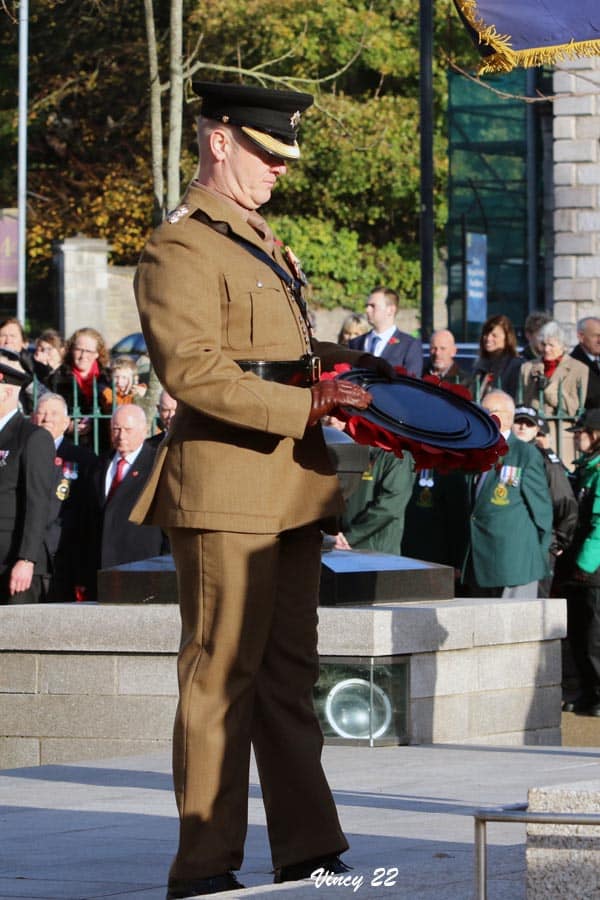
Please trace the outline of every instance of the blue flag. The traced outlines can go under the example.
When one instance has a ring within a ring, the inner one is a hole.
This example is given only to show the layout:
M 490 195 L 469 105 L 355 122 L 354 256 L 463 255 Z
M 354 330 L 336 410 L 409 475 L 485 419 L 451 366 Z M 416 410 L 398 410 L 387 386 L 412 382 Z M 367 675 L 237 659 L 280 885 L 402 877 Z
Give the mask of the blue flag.
M 569 58 L 600 55 L 600 0 L 453 0 L 459 14 L 483 58 L 479 72 L 506 72 L 517 66 L 529 67 L 552 63 Z

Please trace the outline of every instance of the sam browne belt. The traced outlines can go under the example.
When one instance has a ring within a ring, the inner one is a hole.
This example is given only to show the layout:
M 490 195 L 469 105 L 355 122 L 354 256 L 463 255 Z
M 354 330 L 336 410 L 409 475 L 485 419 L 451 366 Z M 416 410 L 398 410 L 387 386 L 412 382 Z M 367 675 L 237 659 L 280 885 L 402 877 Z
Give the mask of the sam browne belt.
M 320 357 L 307 354 L 298 360 L 286 361 L 244 360 L 236 360 L 237 365 L 244 371 L 249 371 L 265 380 L 302 387 L 310 386 L 319 380 L 321 369 Z

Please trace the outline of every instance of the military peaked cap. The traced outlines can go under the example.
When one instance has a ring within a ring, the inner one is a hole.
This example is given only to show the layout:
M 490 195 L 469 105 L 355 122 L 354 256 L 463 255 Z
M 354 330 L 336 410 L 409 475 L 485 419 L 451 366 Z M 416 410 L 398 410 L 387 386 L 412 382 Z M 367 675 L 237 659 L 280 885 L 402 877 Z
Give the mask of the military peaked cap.
M 587 430 L 593 431 L 600 430 L 600 408 L 586 409 L 583 414 L 579 417 L 572 427 L 566 429 L 567 431 L 572 432 Z
M 202 81 L 195 81 L 192 88 L 202 99 L 201 115 L 207 118 L 240 127 L 247 137 L 258 146 L 276 156 L 285 159 L 297 159 L 300 155 L 297 136 L 301 115 L 313 102 L 312 94 L 286 90 L 274 90 L 252 86 Z

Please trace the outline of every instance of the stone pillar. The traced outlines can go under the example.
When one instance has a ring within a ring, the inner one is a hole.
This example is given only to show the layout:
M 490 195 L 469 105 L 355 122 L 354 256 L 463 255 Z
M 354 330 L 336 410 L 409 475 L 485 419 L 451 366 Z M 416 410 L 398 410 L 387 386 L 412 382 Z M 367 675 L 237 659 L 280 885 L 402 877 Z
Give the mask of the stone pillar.
M 554 202 L 555 253 L 554 260 L 554 318 L 562 324 L 570 326 L 568 337 L 576 343 L 575 326 L 577 319 L 589 314 L 599 315 L 600 309 L 600 57 L 590 57 L 557 64 L 554 76 Z
M 106 240 L 81 236 L 67 238 L 57 247 L 59 279 L 59 328 L 62 334 L 68 337 L 78 328 L 88 326 L 97 329 L 101 334 L 105 334 L 108 285 L 108 258 L 109 246 Z

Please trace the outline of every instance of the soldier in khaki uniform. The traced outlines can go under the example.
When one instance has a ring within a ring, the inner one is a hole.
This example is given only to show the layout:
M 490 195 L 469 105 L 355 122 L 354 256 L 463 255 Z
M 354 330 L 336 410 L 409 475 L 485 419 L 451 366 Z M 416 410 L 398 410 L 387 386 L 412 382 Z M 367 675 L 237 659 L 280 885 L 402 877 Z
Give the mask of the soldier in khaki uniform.
M 158 524 L 168 530 L 177 570 L 182 627 L 179 673 L 180 697 L 174 732 L 174 781 L 181 822 L 179 848 L 170 872 L 168 899 L 232 890 L 240 886 L 233 872 L 241 866 L 246 829 L 249 758 L 252 742 L 260 774 L 276 881 L 303 879 L 320 865 L 335 873 L 347 870 L 338 855 L 348 848 L 320 762 L 322 738 L 312 705 L 312 688 L 318 673 L 316 634 L 321 534 L 342 511 L 342 502 L 322 436 L 320 418 L 341 403 L 366 408 L 371 396 L 349 382 L 315 381 L 315 353 L 326 370 L 342 360 L 390 374 L 389 364 L 362 353 L 311 340 L 300 290 L 302 275 L 297 258 L 274 243 L 271 231 L 255 210 L 267 201 L 288 160 L 300 155 L 295 136 L 301 114 L 313 100 L 308 94 L 201 82 L 194 87 L 204 100 L 199 125 L 200 171 L 181 204 L 152 236 L 142 256 L 136 278 L 136 294 L 144 333 L 158 378 L 178 403 L 174 422 L 158 452 L 154 473 L 134 512 L 135 521 Z

